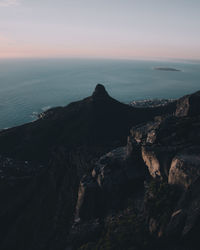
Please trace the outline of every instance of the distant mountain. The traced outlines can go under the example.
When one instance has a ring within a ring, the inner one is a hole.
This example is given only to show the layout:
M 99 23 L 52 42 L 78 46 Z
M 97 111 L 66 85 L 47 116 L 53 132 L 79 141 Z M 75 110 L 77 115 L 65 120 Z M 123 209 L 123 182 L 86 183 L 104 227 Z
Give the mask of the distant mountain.
M 72 103 L 65 107 L 61 107 L 53 108 L 41 114 L 39 120 L 17 127 L 8 129 L 0 132 L 0 152 L 3 154 L 21 159 L 38 161 L 43 160 L 48 160 L 51 153 L 58 147 L 63 147 L 70 150 L 75 147 L 79 146 L 88 147 L 110 147 L 119 145 L 124 143 L 131 127 L 136 124 L 150 120 L 156 115 L 173 112 L 175 108 L 175 104 L 174 103 L 162 108 L 134 108 L 119 102 L 108 95 L 103 85 L 98 84 L 95 89 L 94 93 L 89 97 L 80 101 Z

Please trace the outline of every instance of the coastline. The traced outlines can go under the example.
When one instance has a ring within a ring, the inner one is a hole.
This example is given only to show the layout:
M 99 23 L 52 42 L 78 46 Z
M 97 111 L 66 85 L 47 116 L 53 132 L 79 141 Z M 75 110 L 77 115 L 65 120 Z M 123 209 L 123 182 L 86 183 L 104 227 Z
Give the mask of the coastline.
M 129 104 L 133 107 L 138 108 L 149 108 L 162 107 L 167 105 L 176 101 L 178 99 L 170 99 L 156 98 L 154 99 L 143 99 L 135 101 L 133 101 Z

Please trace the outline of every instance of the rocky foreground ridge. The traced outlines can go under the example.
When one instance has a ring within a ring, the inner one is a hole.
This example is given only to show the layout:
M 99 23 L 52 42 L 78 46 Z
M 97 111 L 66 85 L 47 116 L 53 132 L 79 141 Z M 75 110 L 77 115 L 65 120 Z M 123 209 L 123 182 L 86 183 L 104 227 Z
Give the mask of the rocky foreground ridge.
M 124 250 L 129 249 L 151 249 L 194 250 L 199 249 L 200 243 L 200 127 L 200 92 L 185 96 L 174 102 L 162 107 L 152 108 L 134 108 L 119 102 L 110 97 L 102 85 L 97 86 L 92 96 L 64 107 L 54 108 L 43 113 L 40 118 L 35 122 L 0 132 L 0 197 L 1 201 L 0 214 L 1 221 L 0 228 L 0 249 L 27 250 L 114 249 Z

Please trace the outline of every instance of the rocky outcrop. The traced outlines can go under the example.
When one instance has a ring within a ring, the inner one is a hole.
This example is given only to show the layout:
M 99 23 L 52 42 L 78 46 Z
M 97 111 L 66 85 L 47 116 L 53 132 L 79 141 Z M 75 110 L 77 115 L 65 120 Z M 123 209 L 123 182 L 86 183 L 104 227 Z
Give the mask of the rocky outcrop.
M 177 103 L 177 106 L 175 114 L 177 117 L 190 116 L 200 115 L 200 91 L 199 91 L 195 93 L 194 94 L 185 96 L 179 99 Z
M 191 147 L 195 148 L 195 152 L 191 157 L 192 160 L 194 155 L 198 156 L 199 154 L 197 149 L 199 146 L 200 132 L 199 128 L 200 124 L 200 117 L 196 116 L 188 117 L 190 116 L 182 117 L 169 116 L 165 117 L 156 117 L 154 122 L 150 122 L 144 125 L 133 127 L 131 130 L 131 134 L 130 138 L 136 142 L 141 148 L 142 153 L 142 157 L 145 163 L 148 168 L 150 174 L 153 178 L 168 179 L 170 168 L 175 169 L 174 165 L 176 165 L 177 161 L 174 157 L 182 152 L 183 152 L 183 155 L 188 155 L 187 151 L 191 151 Z M 175 182 L 173 180 L 172 173 L 176 170 L 171 170 L 170 175 L 170 182 Z
M 158 129 L 159 129 L 161 122 L 164 119 L 161 117 L 156 117 L 155 116 L 154 121 L 149 122 L 145 124 L 141 124 L 137 126 L 135 126 L 130 130 L 131 136 L 138 144 L 146 145 L 147 144 L 152 144 L 155 142 Z
M 173 184 L 179 185 L 187 189 L 200 175 L 200 148 L 193 148 L 195 147 L 188 149 L 181 153 L 180 153 L 173 158 L 170 169 L 169 174 L 168 183 Z
M 198 249 L 200 241 L 199 239 L 200 221 L 200 198 L 199 194 L 200 188 L 200 177 L 197 177 L 196 179 L 180 197 L 177 201 L 177 205 L 172 214 L 168 224 L 166 228 L 166 236 L 168 240 L 181 242 L 185 245 L 186 249 Z M 195 248 L 191 248 L 191 243 L 192 241 L 192 246 Z
M 165 138 L 169 140 L 170 135 L 172 137 L 176 134 L 169 133 L 167 124 L 171 122 L 170 119 L 174 120 L 174 117 L 156 117 L 154 121 L 140 126 L 134 127 L 131 129 L 131 133 L 130 140 L 134 140 L 141 149 L 141 155 L 144 162 L 148 168 L 150 175 L 154 178 L 164 179 L 168 178 L 171 161 L 175 153 L 176 153 L 177 147 L 173 142 L 173 137 L 170 144 L 162 143 Z M 164 135 L 161 137 L 161 133 Z
M 83 220 L 88 220 L 92 218 L 96 218 L 101 216 L 103 212 L 102 210 L 101 212 L 101 201 L 102 199 L 101 194 L 101 190 L 96 181 L 93 177 L 89 175 L 90 176 L 83 176 L 83 177 L 80 182 L 78 194 L 78 198 L 76 206 L 75 221 L 75 222 L 79 222 L 80 218 Z
M 131 192 L 135 193 L 139 191 L 143 182 L 145 174 L 145 168 L 143 162 L 139 158 L 136 151 L 132 156 L 128 155 L 125 147 L 121 147 L 114 150 L 101 157 L 97 163 L 91 174 L 82 178 L 79 188 L 77 205 L 76 209 L 76 219 L 89 219 L 104 216 L 109 210 L 118 209 L 123 206 L 123 201 Z
M 148 168 L 148 170 L 150 174 L 153 178 L 157 178 L 163 180 L 168 178 L 171 161 L 176 149 L 174 147 L 170 147 L 162 146 L 164 147 L 157 146 L 153 146 L 151 147 L 147 146 L 143 146 L 142 149 L 142 157 L 144 161 Z

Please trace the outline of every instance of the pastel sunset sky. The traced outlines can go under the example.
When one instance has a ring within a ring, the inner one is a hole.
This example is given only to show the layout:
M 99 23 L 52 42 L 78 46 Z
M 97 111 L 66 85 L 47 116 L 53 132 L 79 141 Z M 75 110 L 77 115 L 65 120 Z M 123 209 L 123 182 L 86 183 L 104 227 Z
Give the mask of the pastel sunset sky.
M 125 58 L 131 59 L 138 58 L 175 58 L 200 59 L 200 0 L 0 0 L 0 58 L 29 57 L 82 57 Z

